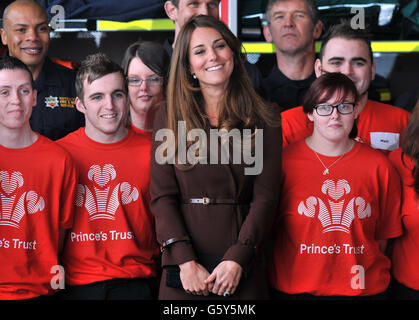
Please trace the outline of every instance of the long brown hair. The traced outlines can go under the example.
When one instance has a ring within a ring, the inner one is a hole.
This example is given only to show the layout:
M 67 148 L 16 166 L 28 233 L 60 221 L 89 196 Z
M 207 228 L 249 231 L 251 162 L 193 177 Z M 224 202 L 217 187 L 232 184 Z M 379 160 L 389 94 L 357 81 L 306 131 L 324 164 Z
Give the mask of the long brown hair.
M 226 90 L 219 103 L 219 110 L 218 127 L 229 131 L 234 128 L 243 129 L 253 129 L 260 128 L 265 123 L 271 126 L 280 126 L 280 117 L 269 104 L 265 103 L 256 92 L 252 85 L 244 64 L 245 59 L 241 51 L 242 46 L 239 40 L 224 23 L 210 16 L 199 15 L 188 21 L 182 28 L 177 38 L 171 61 L 171 66 L 167 91 L 167 110 L 168 120 L 167 127 L 177 134 L 178 130 L 178 121 L 185 121 L 187 132 L 195 128 L 204 129 L 208 124 L 205 109 L 205 103 L 197 80 L 193 79 L 190 71 L 189 50 L 191 35 L 198 28 L 205 27 L 212 28 L 219 32 L 233 53 L 234 67 Z
M 419 101 L 418 101 L 409 120 L 406 128 L 402 136 L 401 147 L 404 155 L 406 155 L 413 160 L 414 166 L 412 173 L 414 180 L 413 187 L 418 198 L 419 198 Z

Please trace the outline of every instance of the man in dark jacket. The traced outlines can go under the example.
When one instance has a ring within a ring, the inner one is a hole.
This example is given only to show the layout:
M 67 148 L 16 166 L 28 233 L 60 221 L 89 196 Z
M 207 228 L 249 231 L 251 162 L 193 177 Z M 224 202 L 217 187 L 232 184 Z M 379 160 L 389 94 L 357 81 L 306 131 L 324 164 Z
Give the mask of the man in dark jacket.
M 83 115 L 75 109 L 75 72 L 51 61 L 47 56 L 50 40 L 47 14 L 44 8 L 32 0 L 18 0 L 8 5 L 3 14 L 3 27 L 1 31 L 2 43 L 8 47 L 8 54 L 17 58 L 24 62 L 32 73 L 35 82 L 33 87 L 38 91 L 37 105 L 34 107 L 30 123 L 33 130 L 53 140 L 60 138 L 84 125 Z
M 267 100 L 277 103 L 282 109 L 287 109 L 301 105 L 305 94 L 311 84 L 316 78 L 314 72 L 315 50 L 315 40 L 320 37 L 322 29 L 322 23 L 319 19 L 319 14 L 315 0 L 270 0 L 266 9 L 266 17 L 267 25 L 264 26 L 264 34 L 266 41 L 274 44 L 276 49 L 276 62 L 270 74 L 262 82 L 263 94 Z

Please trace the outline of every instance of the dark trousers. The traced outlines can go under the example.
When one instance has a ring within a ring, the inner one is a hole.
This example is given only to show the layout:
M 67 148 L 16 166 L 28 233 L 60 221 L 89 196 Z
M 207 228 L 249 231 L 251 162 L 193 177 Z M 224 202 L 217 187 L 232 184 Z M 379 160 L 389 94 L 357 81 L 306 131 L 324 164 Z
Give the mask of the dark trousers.
M 91 283 L 92 284 L 74 286 L 66 285 L 66 289 L 59 293 L 59 298 L 63 300 L 153 300 L 157 298 L 158 281 L 154 278 L 147 279 L 133 278 L 134 279 L 129 278 L 125 279 L 113 279 Z
M 393 277 L 392 280 L 388 290 L 390 299 L 395 300 L 419 300 L 419 291 L 417 290 L 412 289 L 400 283 L 396 280 Z
M 387 291 L 376 295 L 366 296 L 317 296 L 306 293 L 296 294 L 287 294 L 271 288 L 271 298 L 274 300 L 387 300 Z

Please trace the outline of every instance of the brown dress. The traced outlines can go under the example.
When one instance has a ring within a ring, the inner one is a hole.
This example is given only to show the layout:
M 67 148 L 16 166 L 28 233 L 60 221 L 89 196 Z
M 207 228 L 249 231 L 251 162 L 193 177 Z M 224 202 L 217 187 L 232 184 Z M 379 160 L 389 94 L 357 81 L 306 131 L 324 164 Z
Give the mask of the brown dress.
M 162 253 L 162 261 L 163 273 L 160 286 L 159 299 L 250 299 L 269 299 L 265 260 L 262 246 L 274 218 L 279 197 L 281 170 L 282 133 L 281 128 L 263 127 L 263 171 L 257 175 L 244 175 L 244 168 L 255 166 L 242 163 L 214 164 L 196 164 L 193 168 L 186 170 L 179 169 L 172 164 L 157 164 L 155 153 L 161 142 L 155 140 L 156 131 L 167 127 L 165 106 L 157 112 L 154 124 L 151 158 L 151 208 L 156 220 L 157 239 L 161 245 L 170 239 L 175 242 L 166 246 Z M 189 294 L 180 288 L 167 287 L 166 282 L 167 270 L 177 269 L 178 265 L 191 260 L 196 260 L 205 266 L 202 260 L 209 258 L 213 260 L 233 260 L 242 266 L 243 272 L 239 285 L 235 293 L 228 298 L 212 294 L 206 297 Z M 207 204 L 187 204 L 189 199 L 205 197 L 216 199 L 226 199 L 236 203 Z M 209 142 L 209 123 L 205 129 Z M 208 159 L 210 155 L 209 143 L 208 142 Z M 221 153 L 219 148 L 219 158 Z

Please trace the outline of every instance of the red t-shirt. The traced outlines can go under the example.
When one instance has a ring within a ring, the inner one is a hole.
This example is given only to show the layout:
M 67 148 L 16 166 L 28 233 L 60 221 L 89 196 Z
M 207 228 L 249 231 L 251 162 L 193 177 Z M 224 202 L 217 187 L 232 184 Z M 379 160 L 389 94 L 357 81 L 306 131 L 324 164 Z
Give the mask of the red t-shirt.
M 95 142 L 86 136 L 84 128 L 81 128 L 58 141 L 74 157 L 79 173 L 79 181 L 76 203 L 76 212 L 74 224 L 68 235 L 61 258 L 66 271 L 66 281 L 71 285 L 82 285 L 114 278 L 145 278 L 157 276 L 157 259 L 159 252 L 154 230 L 154 220 L 149 207 L 150 196 L 149 191 L 149 170 L 151 143 L 148 139 L 129 130 L 127 136 L 119 142 L 107 144 Z
M 138 134 L 143 135 L 149 139 L 151 142 L 152 138 L 152 131 L 148 131 L 138 128 L 131 123 L 130 126 L 132 130 Z
M 54 293 L 51 284 L 52 278 L 57 275 L 56 271 L 51 272 L 51 268 L 58 265 L 59 229 L 67 229 L 72 226 L 77 174 L 75 166 L 69 154 L 55 143 L 38 134 L 38 140 L 29 147 L 18 149 L 11 149 L 0 146 L 0 299 L 25 299 Z
M 386 154 L 393 150 L 397 149 L 399 146 L 400 135 L 406 126 L 411 113 L 400 108 L 370 100 L 369 99 L 364 109 L 360 114 L 357 125 L 358 131 L 357 141 L 366 143 L 372 147 L 381 151 Z M 284 147 L 292 143 L 300 140 L 312 135 L 313 131 L 313 124 L 308 118 L 301 106 L 282 112 L 283 145 Z
M 405 232 L 402 237 L 395 239 L 393 246 L 392 257 L 392 272 L 397 281 L 415 290 L 419 290 L 419 203 L 419 199 L 417 198 L 412 185 L 414 181 L 412 174 L 412 170 L 414 167 L 413 161 L 406 156 L 402 157 L 402 151 L 400 148 L 390 153 L 389 158 L 396 168 L 402 178 L 403 191 L 401 215 Z
M 289 294 L 308 293 L 321 296 L 336 295 L 354 296 L 359 295 L 372 295 L 382 292 L 387 288 L 390 278 L 390 259 L 380 251 L 378 241 L 399 236 L 402 232 L 400 217 L 400 180 L 395 170 L 384 155 L 361 143 L 355 143 L 354 148 L 342 157 L 329 157 L 318 155 L 330 172 L 328 175 L 323 175 L 324 168 L 315 154 L 302 140 L 285 148 L 283 154 L 283 182 L 273 258 L 269 268 L 270 282 L 275 289 Z

